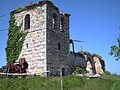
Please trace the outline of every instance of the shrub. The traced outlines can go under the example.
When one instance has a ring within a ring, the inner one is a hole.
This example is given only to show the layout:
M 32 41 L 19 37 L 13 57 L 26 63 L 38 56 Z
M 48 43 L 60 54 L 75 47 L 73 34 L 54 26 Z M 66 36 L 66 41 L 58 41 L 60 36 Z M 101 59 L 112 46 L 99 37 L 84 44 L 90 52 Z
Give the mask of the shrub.
M 105 71 L 105 74 L 110 75 L 111 73 L 109 71 Z
M 76 68 L 74 72 L 73 70 L 73 74 L 85 74 L 87 72 L 86 69 L 82 68 Z

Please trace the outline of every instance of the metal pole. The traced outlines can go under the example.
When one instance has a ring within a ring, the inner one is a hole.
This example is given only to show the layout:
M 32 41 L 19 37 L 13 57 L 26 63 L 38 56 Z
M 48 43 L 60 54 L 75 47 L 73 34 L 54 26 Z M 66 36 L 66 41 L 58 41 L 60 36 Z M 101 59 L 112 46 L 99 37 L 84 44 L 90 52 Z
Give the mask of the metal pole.
M 61 90 L 63 90 L 63 84 L 62 73 L 62 69 L 61 67 L 60 71 L 61 83 Z

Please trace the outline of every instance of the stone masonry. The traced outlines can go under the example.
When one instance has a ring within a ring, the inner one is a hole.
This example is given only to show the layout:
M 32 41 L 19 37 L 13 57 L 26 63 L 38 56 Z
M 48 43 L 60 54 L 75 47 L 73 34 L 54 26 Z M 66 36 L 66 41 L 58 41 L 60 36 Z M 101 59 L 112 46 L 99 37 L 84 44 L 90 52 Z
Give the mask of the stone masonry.
M 69 68 L 68 65 L 69 47 L 69 14 L 63 13 L 62 14 L 59 10 L 52 2 L 48 1 L 39 1 L 41 2 L 31 4 L 31 5 L 26 6 L 20 10 L 14 10 L 13 12 L 15 16 L 16 22 L 16 23 L 18 26 L 22 24 L 21 30 L 27 32 L 27 36 L 26 37 L 20 54 L 18 60 L 16 60 L 17 63 L 20 58 L 25 58 L 29 65 L 28 68 L 28 72 L 33 73 L 49 71 L 49 73 L 47 74 L 45 74 L 45 76 L 52 75 L 58 75 L 60 72 L 61 67 L 64 74 L 66 74 L 67 73 Z M 30 23 L 30 28 L 26 29 L 25 28 L 25 23 L 27 22 L 27 24 Z M 28 23 L 25 19 L 26 15 L 28 15 L 30 16 L 29 20 L 30 19 Z

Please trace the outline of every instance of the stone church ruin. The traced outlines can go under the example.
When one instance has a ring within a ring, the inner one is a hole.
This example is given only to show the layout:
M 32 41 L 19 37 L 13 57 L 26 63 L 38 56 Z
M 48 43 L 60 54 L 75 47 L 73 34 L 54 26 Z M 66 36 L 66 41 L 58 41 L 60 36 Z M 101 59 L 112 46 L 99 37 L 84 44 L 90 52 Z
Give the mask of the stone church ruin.
M 25 58 L 25 59 L 28 64 L 27 73 L 36 73 L 47 72 L 48 70 L 48 73 L 43 74 L 43 76 L 56 75 L 60 75 L 60 69 L 62 69 L 62 71 L 63 75 L 67 75 L 71 73 L 76 67 L 86 68 L 87 72 L 88 71 L 92 70 L 94 74 L 95 73 L 103 74 L 105 69 L 105 65 L 103 60 L 102 57 L 96 54 L 91 54 L 88 52 L 82 51 L 75 53 L 76 52 L 71 52 L 71 54 L 69 50 L 70 48 L 69 24 L 69 20 L 70 14 L 60 12 L 59 8 L 54 5 L 51 1 L 46 0 L 42 0 L 37 3 L 33 3 L 20 9 L 12 11 L 11 13 L 13 13 L 15 17 L 15 21 L 16 25 L 21 26 L 21 31 L 23 31 L 27 33 L 24 41 L 18 59 L 14 62 L 19 62 L 20 57 L 21 58 Z

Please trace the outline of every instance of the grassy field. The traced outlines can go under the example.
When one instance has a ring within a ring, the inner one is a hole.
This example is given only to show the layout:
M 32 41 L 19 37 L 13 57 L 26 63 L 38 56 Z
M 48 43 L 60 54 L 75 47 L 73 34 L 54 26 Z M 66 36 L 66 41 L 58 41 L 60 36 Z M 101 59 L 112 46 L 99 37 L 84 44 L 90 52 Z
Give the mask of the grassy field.
M 110 75 L 102 75 L 102 76 L 98 78 L 90 79 L 86 77 L 69 76 L 63 77 L 63 80 L 64 90 L 120 90 L 120 76 Z M 60 77 L 36 77 L 32 78 L 22 78 L 18 79 L 8 78 L 0 79 L 0 90 L 60 90 L 60 79 L 61 81 Z

